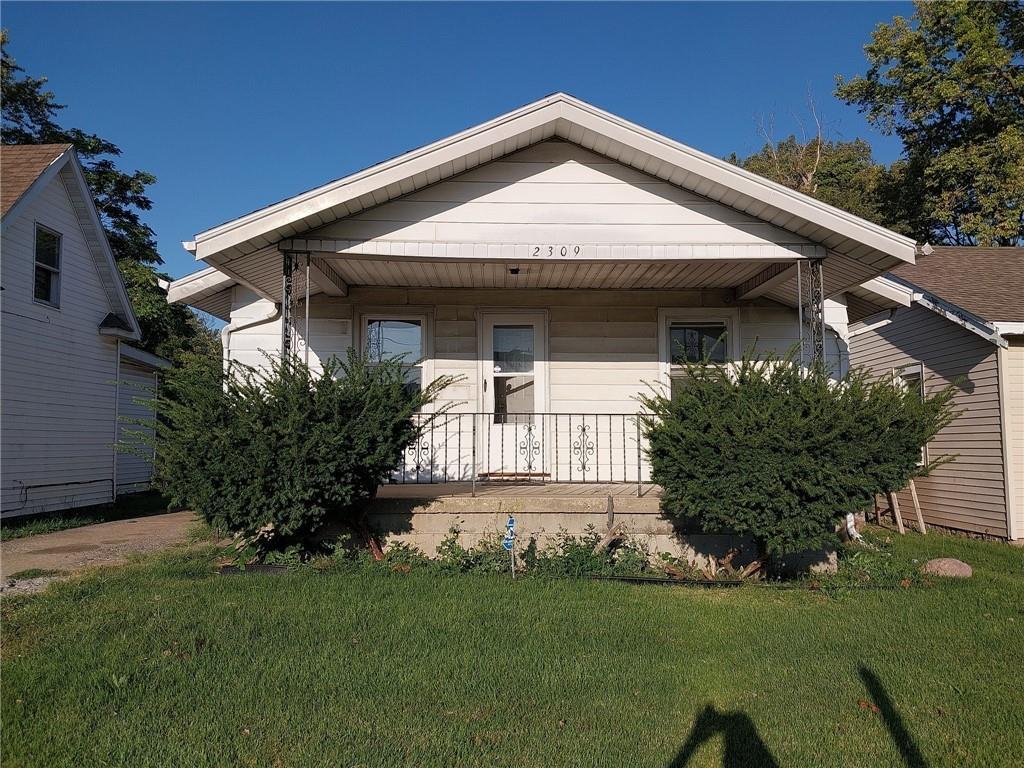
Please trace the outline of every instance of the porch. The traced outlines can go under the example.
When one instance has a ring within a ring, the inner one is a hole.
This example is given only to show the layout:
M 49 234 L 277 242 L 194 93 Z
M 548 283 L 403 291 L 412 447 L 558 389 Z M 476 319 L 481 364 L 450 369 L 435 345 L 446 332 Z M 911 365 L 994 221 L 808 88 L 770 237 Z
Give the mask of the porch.
M 626 499 L 637 498 L 658 500 L 661 493 L 660 487 L 652 483 L 583 483 L 494 481 L 477 483 L 461 481 L 429 484 L 385 484 L 379 489 L 377 498 L 381 500 L 398 499 L 413 499 L 424 500 L 474 498 L 503 500 L 514 499 L 581 499 L 606 501 L 609 497 L 620 502 Z

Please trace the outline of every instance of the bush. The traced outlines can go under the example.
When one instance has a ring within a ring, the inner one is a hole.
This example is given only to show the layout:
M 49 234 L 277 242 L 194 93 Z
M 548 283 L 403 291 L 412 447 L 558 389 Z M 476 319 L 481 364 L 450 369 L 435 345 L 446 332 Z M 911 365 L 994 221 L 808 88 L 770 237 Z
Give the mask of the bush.
M 911 478 L 947 459 L 939 458 L 927 467 L 918 467 L 921 447 L 955 416 L 951 408 L 952 386 L 926 398 L 884 378 L 873 382 L 864 371 L 854 371 L 840 382 L 831 381 L 824 367 L 804 371 L 791 354 L 783 358 L 745 358 L 730 370 L 705 362 L 688 365 L 685 380 L 672 399 L 654 393 L 640 398 L 648 414 L 642 418 L 654 482 L 663 486 L 662 507 L 669 516 L 706 532 L 750 535 L 756 539 L 763 555 L 778 555 L 819 548 L 836 542 L 835 525 L 842 516 L 868 507 L 876 494 L 904 488 Z
M 611 546 L 595 552 L 595 548 L 604 535 L 591 524 L 582 536 L 576 538 L 563 530 L 559 532 L 554 541 L 540 549 L 532 538 L 522 556 L 525 568 L 538 574 L 559 577 L 613 576 L 631 576 L 645 573 L 650 570 L 650 558 L 646 549 L 629 539 L 618 540 Z
M 194 356 L 168 374 L 157 399 L 154 443 L 157 448 L 154 481 L 173 504 L 195 510 L 215 529 L 227 531 L 261 544 L 281 548 L 307 539 L 329 518 L 354 524 L 381 482 L 399 465 L 404 448 L 420 435 L 430 416 L 416 424 L 412 414 L 432 401 L 451 379 L 439 379 L 422 391 L 411 392 L 406 386 L 403 364 L 394 360 L 372 365 L 352 351 L 345 361 L 331 360 L 319 376 L 297 359 L 282 361 L 268 357 L 269 370 L 258 370 L 234 364 L 226 375 L 219 361 Z

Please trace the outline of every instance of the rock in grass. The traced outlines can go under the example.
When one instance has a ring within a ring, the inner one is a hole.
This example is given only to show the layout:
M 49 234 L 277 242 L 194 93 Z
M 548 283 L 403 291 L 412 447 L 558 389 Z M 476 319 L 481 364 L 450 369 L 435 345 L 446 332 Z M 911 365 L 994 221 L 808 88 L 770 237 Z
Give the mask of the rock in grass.
M 972 576 L 973 572 L 971 566 L 959 560 L 952 558 L 938 558 L 927 561 L 922 567 L 922 572 L 929 575 L 954 578 L 968 578 Z

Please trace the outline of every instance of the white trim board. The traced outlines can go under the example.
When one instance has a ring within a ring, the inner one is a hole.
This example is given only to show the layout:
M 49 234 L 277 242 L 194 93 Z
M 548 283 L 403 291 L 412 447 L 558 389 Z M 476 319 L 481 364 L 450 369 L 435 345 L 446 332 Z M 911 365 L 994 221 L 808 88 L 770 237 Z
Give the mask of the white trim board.
M 185 246 L 199 259 L 217 265 L 322 225 L 352 215 L 542 141 L 558 137 L 599 154 L 813 240 L 834 251 L 883 270 L 902 262 L 913 263 L 916 249 L 914 241 L 770 181 L 597 108 L 564 93 L 556 93 L 467 130 L 195 235 Z

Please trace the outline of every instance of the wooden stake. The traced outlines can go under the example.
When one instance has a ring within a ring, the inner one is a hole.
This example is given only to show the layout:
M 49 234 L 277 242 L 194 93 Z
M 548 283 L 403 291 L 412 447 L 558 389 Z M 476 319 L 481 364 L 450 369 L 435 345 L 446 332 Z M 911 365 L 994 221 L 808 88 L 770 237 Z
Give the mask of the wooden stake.
M 887 493 L 887 497 L 898 531 L 901 535 L 905 533 L 905 529 L 901 514 L 900 512 L 899 503 L 895 493 L 889 491 Z
M 926 533 L 926 527 L 923 519 L 922 510 L 920 505 L 915 483 L 913 479 L 911 479 L 909 485 L 915 510 L 920 532 L 922 533 Z

